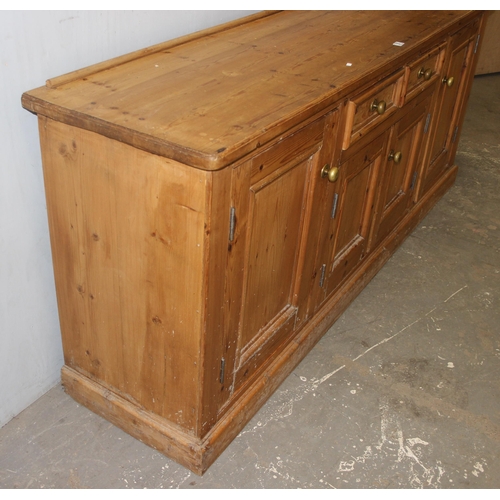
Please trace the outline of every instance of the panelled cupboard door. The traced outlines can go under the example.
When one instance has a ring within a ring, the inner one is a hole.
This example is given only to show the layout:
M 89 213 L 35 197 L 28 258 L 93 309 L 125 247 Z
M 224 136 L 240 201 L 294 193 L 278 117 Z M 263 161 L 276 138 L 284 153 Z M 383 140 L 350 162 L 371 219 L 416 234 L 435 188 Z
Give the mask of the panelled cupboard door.
M 431 98 L 429 96 L 423 103 L 420 98 L 407 106 L 411 109 L 391 127 L 389 142 L 385 155 L 384 167 L 380 177 L 379 195 L 376 204 L 376 210 L 373 237 L 369 247 L 372 247 L 381 241 L 390 233 L 403 218 L 409 209 L 419 165 L 422 159 L 422 141 Z
M 322 256 L 322 261 L 318 261 L 318 281 L 316 289 L 315 305 L 317 309 L 349 275 L 356 267 L 366 250 L 372 222 L 375 187 L 383 158 L 384 148 L 387 134 L 383 134 L 337 167 L 338 171 L 331 172 L 322 180 L 328 183 L 328 192 L 324 217 L 324 235 L 326 239 Z
M 232 178 L 230 218 L 231 222 L 228 257 L 228 271 L 226 288 L 229 313 L 225 359 L 228 375 L 236 374 L 232 386 L 236 390 L 294 331 L 298 309 L 302 306 L 295 291 L 300 287 L 310 212 L 309 193 L 310 180 L 319 160 L 325 120 L 320 119 L 277 143 L 250 160 L 234 168 Z
M 427 162 L 428 166 L 424 174 L 424 192 L 429 188 L 441 173 L 450 163 L 450 151 L 457 138 L 458 126 L 463 105 L 463 98 L 469 79 L 474 52 L 478 39 L 479 22 L 477 21 L 465 27 L 451 38 L 447 60 L 441 81 L 441 88 L 433 114 L 431 135 L 432 139 L 429 150 L 429 154 Z

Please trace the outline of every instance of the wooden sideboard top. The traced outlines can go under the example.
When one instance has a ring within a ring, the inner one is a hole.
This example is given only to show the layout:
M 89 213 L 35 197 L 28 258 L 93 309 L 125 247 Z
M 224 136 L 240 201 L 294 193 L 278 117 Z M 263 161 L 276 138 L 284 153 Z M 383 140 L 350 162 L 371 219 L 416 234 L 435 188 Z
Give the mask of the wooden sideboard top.
M 68 124 L 87 129 L 159 155 L 171 158 L 202 169 L 215 170 L 222 168 L 330 106 L 354 90 L 359 90 L 372 79 L 385 77 L 422 50 L 422 42 L 427 45 L 437 42 L 440 37 L 468 22 L 475 13 L 467 11 L 368 11 L 364 12 L 318 11 L 283 11 L 252 17 L 249 22 L 241 21 L 209 30 L 202 36 L 187 37 L 135 53 L 131 57 L 113 60 L 48 81 L 47 85 L 22 94 L 22 104 L 28 110 Z

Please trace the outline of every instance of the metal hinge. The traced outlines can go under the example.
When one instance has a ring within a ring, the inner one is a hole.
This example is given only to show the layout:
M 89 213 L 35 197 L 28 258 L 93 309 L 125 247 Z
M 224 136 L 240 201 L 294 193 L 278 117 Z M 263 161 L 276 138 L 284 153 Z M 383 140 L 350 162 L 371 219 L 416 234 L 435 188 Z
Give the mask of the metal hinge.
M 333 201 L 333 204 L 331 214 L 331 218 L 334 219 L 336 215 L 337 208 L 338 202 L 338 195 L 339 194 L 335 193 Z
M 413 175 L 412 181 L 411 182 L 410 189 L 411 191 L 414 187 L 417 179 L 417 172 L 415 171 Z
M 456 140 L 458 132 L 459 127 L 457 126 L 456 125 L 454 132 L 452 140 L 452 142 L 453 144 Z
M 326 264 L 323 264 L 321 269 L 321 273 L 319 285 L 320 287 L 324 287 L 323 286 L 325 280 L 326 270 Z
M 478 47 L 480 38 L 480 33 L 479 35 L 478 33 L 477 38 L 474 50 L 474 55 L 477 51 Z
M 222 384 L 224 383 L 225 373 L 225 359 L 223 358 L 221 358 L 221 364 L 220 369 L 219 380 L 220 384 Z
M 428 113 L 424 129 L 424 134 L 428 132 L 428 130 L 430 122 L 431 117 L 431 113 Z
M 235 207 L 231 207 L 230 212 L 230 217 L 229 236 L 229 242 L 232 242 L 234 238 L 235 224 L 236 221 L 235 216 Z

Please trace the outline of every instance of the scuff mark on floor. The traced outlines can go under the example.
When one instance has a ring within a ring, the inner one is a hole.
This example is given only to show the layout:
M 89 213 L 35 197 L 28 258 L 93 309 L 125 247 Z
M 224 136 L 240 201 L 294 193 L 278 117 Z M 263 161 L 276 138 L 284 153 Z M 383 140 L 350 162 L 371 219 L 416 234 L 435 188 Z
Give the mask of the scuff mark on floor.
M 413 488 L 440 488 L 446 472 L 442 462 L 432 458 L 433 448 L 429 441 L 417 436 L 406 437 L 396 412 L 391 409 L 386 395 L 380 404 L 380 438 L 377 442 L 366 445 L 362 453 L 349 456 L 339 461 L 336 470 L 338 475 L 337 480 L 350 484 L 351 482 L 360 483 L 380 470 L 380 482 L 386 474 L 387 467 L 397 473 L 393 476 L 399 478 L 400 485 L 408 485 Z M 319 387 L 336 374 L 380 346 L 402 334 L 418 323 L 431 316 L 440 306 L 436 306 L 396 332 L 370 347 L 348 361 L 342 362 L 336 368 L 319 378 L 314 377 L 310 379 L 302 375 L 296 375 L 300 383 L 293 388 L 276 392 L 274 404 L 265 406 L 258 415 L 258 420 L 254 426 L 242 431 L 240 435 L 254 432 L 272 422 L 289 417 L 293 414 L 294 404 L 311 394 L 315 396 Z M 296 481 L 295 477 L 285 470 L 286 464 L 282 461 L 270 461 L 267 466 L 258 461 L 255 466 L 273 478 L 284 480 L 298 486 L 300 482 Z M 442 304 L 448 303 L 469 286 L 465 284 L 444 300 Z M 483 465 L 479 462 L 470 473 L 476 476 L 484 471 Z M 332 487 L 331 478 L 329 483 L 323 478 L 322 485 Z M 454 368 L 452 361 L 447 363 L 448 368 Z M 449 477 L 449 483 L 454 481 Z
M 438 308 L 435 307 L 421 317 L 411 323 L 400 330 L 396 333 L 391 336 L 386 338 L 374 345 L 367 349 L 359 355 L 351 361 L 356 361 L 365 355 L 372 350 L 381 345 L 388 342 L 416 324 L 418 323 L 428 316 Z
M 285 470 L 290 469 L 290 464 L 288 460 L 285 460 L 278 456 L 275 461 L 272 461 L 265 465 L 260 461 L 255 462 L 255 469 L 264 473 L 272 478 L 272 479 L 285 481 L 286 483 L 290 483 L 292 488 L 305 488 L 318 487 L 318 486 L 311 482 L 311 477 L 305 482 L 297 478 Z M 318 479 L 318 476 L 314 479 L 319 483 L 319 487 L 326 487 L 333 489 L 337 489 L 330 482 L 326 480 L 323 471 L 318 471 L 314 473 L 323 476 Z M 263 485 L 263 480 L 259 478 L 259 482 Z
M 477 462 L 475 463 L 472 471 L 471 472 L 475 477 L 479 477 L 480 473 L 484 473 L 485 471 L 484 466 L 486 465 L 486 461 L 481 462 Z
M 428 442 L 418 437 L 405 438 L 401 424 L 396 413 L 391 411 L 389 402 L 387 398 L 382 398 L 380 405 L 380 438 L 377 443 L 365 446 L 364 452 L 357 456 L 352 456 L 348 459 L 340 461 L 337 470 L 340 475 L 336 478 L 349 483 L 351 478 L 345 475 L 354 475 L 354 480 L 359 479 L 359 475 L 373 478 L 374 470 L 380 469 L 380 473 L 386 475 L 385 469 L 398 470 L 400 477 L 404 473 L 408 482 L 404 481 L 400 484 L 408 484 L 414 488 L 422 488 L 427 487 L 436 488 L 440 487 L 441 480 L 445 473 L 444 468 L 440 460 L 429 464 L 428 455 L 432 448 Z
M 175 489 L 180 489 L 186 481 L 190 478 L 191 478 L 191 472 L 188 472 L 177 484 L 175 487 Z
M 445 303 L 449 301 L 452 298 L 463 290 L 469 286 L 467 285 L 466 285 L 461 288 L 448 297 L 444 302 Z

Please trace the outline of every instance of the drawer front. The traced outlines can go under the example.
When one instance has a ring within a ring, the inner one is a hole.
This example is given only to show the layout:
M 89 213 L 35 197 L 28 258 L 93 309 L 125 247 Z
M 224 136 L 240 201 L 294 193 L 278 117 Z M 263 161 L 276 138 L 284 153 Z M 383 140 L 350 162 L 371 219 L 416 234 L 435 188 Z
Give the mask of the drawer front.
M 372 87 L 367 91 L 349 100 L 347 107 L 346 124 L 345 133 L 343 143 L 343 149 L 346 149 L 360 138 L 364 136 L 394 113 L 402 103 L 401 95 L 404 82 L 404 71 L 402 70 L 386 79 L 382 82 Z
M 445 44 L 436 48 L 424 56 L 408 65 L 405 69 L 405 82 L 404 86 L 406 89 L 406 100 L 421 92 L 435 81 L 436 78 L 441 74 L 445 53 Z

